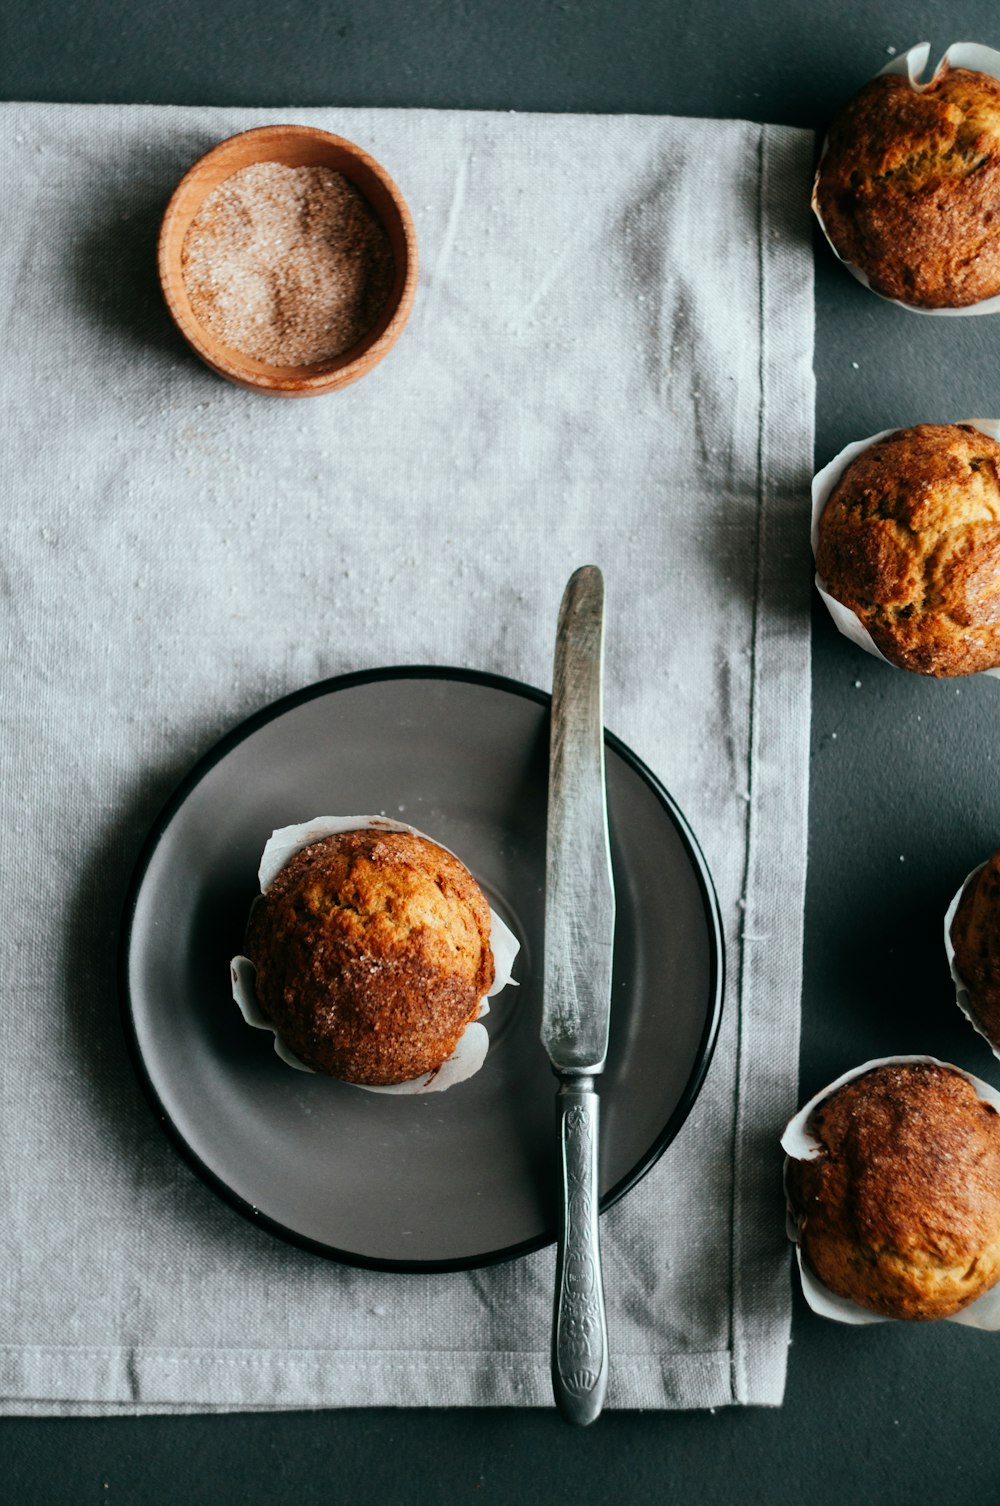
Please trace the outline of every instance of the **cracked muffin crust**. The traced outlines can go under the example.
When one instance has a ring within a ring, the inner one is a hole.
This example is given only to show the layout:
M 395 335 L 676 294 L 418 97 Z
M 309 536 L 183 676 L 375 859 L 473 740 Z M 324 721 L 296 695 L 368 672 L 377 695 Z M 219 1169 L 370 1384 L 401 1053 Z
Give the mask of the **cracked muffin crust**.
M 915 90 L 905 76 L 881 75 L 864 86 L 832 124 L 814 196 L 828 236 L 841 257 L 867 274 L 871 286 L 884 296 L 926 308 L 964 307 L 1000 293 L 1000 81 L 973 70 L 944 68 L 924 90 Z
M 969 425 L 922 425 L 899 430 L 876 442 L 851 462 L 829 497 L 820 520 L 816 559 L 818 575 L 827 592 L 855 612 L 886 659 L 903 668 L 935 676 L 963 676 L 1000 665 L 1000 444 Z
M 813 1110 L 806 1129 L 822 1146 L 816 1159 L 790 1161 L 785 1180 L 803 1257 L 827 1289 L 885 1317 L 920 1320 L 950 1316 L 982 1295 L 1000 1279 L 1000 1116 L 961 1073 L 928 1061 L 879 1066 L 845 1083 Z
M 256 992 L 260 1007 L 301 1062 L 314 1070 L 354 1083 L 382 1086 L 411 1080 L 436 1070 L 450 1056 L 466 1024 L 476 1016 L 494 977 L 488 902 L 462 862 L 429 839 L 407 833 L 366 829 L 332 835 L 300 851 L 278 874 L 252 910 L 244 949 L 256 968 Z
M 1000 848 L 966 884 L 951 924 L 950 935 L 954 953 L 955 966 L 968 992 L 971 1008 L 983 1032 L 994 1047 L 1000 1050 Z

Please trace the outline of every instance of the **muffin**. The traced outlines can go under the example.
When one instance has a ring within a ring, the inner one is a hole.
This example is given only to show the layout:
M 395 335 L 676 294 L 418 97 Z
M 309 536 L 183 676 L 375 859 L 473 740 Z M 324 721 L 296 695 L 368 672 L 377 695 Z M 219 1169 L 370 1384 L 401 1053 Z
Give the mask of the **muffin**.
M 788 1162 L 786 1186 L 804 1260 L 827 1289 L 880 1316 L 912 1320 L 939 1319 L 958 1312 L 993 1286 L 1000 1277 L 1000 1113 L 979 1097 L 973 1084 L 956 1070 L 927 1060 L 880 1065 L 842 1084 L 812 1110 L 805 1130 L 820 1147 L 815 1158 Z
M 873 443 L 850 463 L 829 496 L 819 521 L 816 560 L 822 588 L 855 613 L 886 660 L 903 668 L 934 676 L 961 676 L 1000 666 L 1000 444 L 969 424 L 925 425 L 895 431 Z
M 954 953 L 954 965 L 968 994 L 970 1007 L 982 1032 L 996 1049 L 1000 1051 L 1000 848 L 966 883 L 950 926 L 950 938 Z
M 338 832 L 297 851 L 270 882 L 251 913 L 244 950 L 256 969 L 256 995 L 260 1010 L 301 1063 L 314 1070 L 358 1085 L 381 1086 L 406 1082 L 437 1071 L 452 1052 L 494 981 L 490 907 L 463 863 L 428 838 L 409 832 L 369 828 Z
M 927 309 L 965 307 L 1000 293 L 1000 82 L 986 73 L 944 66 L 927 87 L 917 90 L 905 76 L 881 74 L 864 86 L 833 123 L 817 178 L 814 202 L 837 254 L 866 274 L 871 287 L 886 297 Z

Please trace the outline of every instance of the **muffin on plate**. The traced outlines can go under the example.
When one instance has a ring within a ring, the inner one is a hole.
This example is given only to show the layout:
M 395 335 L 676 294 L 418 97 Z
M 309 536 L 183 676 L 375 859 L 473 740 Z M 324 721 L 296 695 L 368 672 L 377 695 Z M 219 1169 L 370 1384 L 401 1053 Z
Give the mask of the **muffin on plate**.
M 1000 443 L 969 424 L 921 425 L 890 432 L 853 459 L 832 491 L 819 519 L 816 564 L 821 583 L 828 593 L 853 611 L 885 658 L 900 667 L 935 676 L 959 676 L 1000 666 Z
M 805 1131 L 819 1147 L 813 1159 L 791 1159 L 786 1171 L 786 1187 L 804 1261 L 828 1290 L 884 1317 L 913 1320 L 944 1318 L 959 1311 L 991 1288 L 1000 1277 L 1000 1114 L 959 1071 L 926 1059 L 879 1065 L 843 1083 L 812 1109 Z
M 1000 1050 L 1000 848 L 965 884 L 950 929 L 950 937 L 954 953 L 954 965 L 966 989 L 976 1022 L 995 1050 Z
M 490 906 L 462 862 L 426 837 L 411 832 L 370 828 L 337 832 L 298 850 L 271 880 L 251 913 L 244 950 L 256 969 L 255 985 L 258 1007 L 299 1061 L 315 1071 L 367 1087 L 400 1084 L 437 1071 L 452 1053 L 494 981 Z
M 964 307 L 1000 294 L 1000 82 L 989 74 L 945 65 L 927 86 L 916 89 L 905 76 L 881 74 L 864 86 L 833 122 L 818 173 L 813 201 L 836 253 L 865 274 L 872 288 L 886 297 L 927 309 Z

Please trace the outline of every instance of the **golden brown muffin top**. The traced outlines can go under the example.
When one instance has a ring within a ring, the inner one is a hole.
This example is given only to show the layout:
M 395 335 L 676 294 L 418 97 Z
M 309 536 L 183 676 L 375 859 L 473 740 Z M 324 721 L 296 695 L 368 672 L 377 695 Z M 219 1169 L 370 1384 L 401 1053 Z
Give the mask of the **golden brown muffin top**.
M 826 504 L 819 525 L 817 569 L 826 590 L 856 613 L 887 660 L 901 667 L 930 675 L 951 676 L 977 672 L 1000 664 L 1000 444 L 969 425 L 920 425 L 894 432 L 857 456 L 845 470 Z
M 338 834 L 311 845 L 290 859 L 252 910 L 245 952 L 255 965 L 257 1002 L 292 1050 L 308 1067 L 351 1082 L 380 1086 L 414 1079 L 437 1069 L 450 1054 L 494 979 L 488 902 L 462 862 L 429 839 L 407 833 L 369 829 Z
M 806 1127 L 823 1148 L 815 1159 L 790 1162 L 787 1179 L 790 1200 L 799 1220 L 799 1240 L 805 1258 L 828 1289 L 884 1316 L 911 1319 L 941 1318 L 959 1310 L 992 1286 L 1000 1276 L 1000 1117 L 961 1073 L 932 1063 L 919 1062 L 879 1066 L 844 1084 L 813 1110 Z
M 966 884 L 951 925 L 951 939 L 955 954 L 955 966 L 969 993 L 972 1010 L 981 1028 L 992 1044 L 1000 1049 L 1000 848 Z
M 877 292 L 905 302 L 931 308 L 964 306 L 1000 293 L 1000 81 L 971 69 L 944 69 L 924 90 L 916 91 L 905 76 L 881 75 L 864 86 L 833 123 L 820 167 L 816 199 L 828 235 L 841 256 L 865 272 Z

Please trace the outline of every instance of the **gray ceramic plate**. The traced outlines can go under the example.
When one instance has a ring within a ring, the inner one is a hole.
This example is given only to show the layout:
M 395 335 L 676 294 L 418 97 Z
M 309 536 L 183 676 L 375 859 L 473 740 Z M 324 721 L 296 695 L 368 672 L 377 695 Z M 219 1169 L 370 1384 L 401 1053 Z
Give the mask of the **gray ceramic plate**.
M 267 708 L 228 736 L 195 767 L 161 813 L 137 865 L 124 918 L 121 947 L 122 1003 L 135 1064 L 155 1110 L 183 1154 L 210 1185 L 260 1226 L 343 1261 L 399 1269 L 449 1269 L 485 1264 L 553 1241 L 556 1204 L 555 1084 L 539 1040 L 549 697 L 512 681 L 444 669 L 395 669 L 327 681 Z M 272 829 L 321 814 L 382 813 L 409 821 L 460 854 L 522 943 L 514 974 L 521 984 L 492 1000 L 489 1056 L 478 1076 L 444 1093 L 388 1098 L 291 1070 L 274 1055 L 270 1035 L 246 1028 L 230 996 L 228 960 L 240 949 L 261 850 Z M 722 982 L 722 944 L 717 905 L 707 869 L 684 819 L 662 787 L 626 747 L 607 736 L 607 785 L 618 910 L 610 1051 L 602 1083 L 602 1208 L 636 1183 L 676 1134 L 700 1087 L 717 1034 Z

